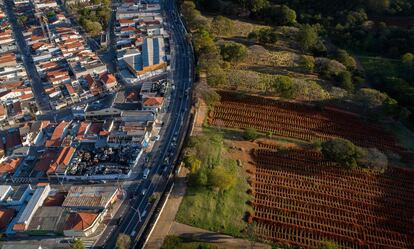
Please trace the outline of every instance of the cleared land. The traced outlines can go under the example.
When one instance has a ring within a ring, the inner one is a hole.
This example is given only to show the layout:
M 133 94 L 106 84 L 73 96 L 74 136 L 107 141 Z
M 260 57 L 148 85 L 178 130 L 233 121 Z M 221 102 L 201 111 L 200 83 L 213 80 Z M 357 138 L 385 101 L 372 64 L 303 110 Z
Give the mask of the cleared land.
M 251 182 L 254 199 L 252 203 L 254 209 L 253 218 L 257 223 L 257 233 L 263 239 L 269 241 L 276 241 L 293 244 L 305 248 L 317 248 L 322 241 L 329 240 L 336 242 L 342 248 L 413 248 L 414 244 L 414 187 L 412 183 L 414 172 L 410 170 L 393 167 L 389 167 L 385 173 L 368 173 L 361 170 L 345 170 L 334 166 L 329 162 L 324 160 L 320 154 L 316 152 L 292 149 L 280 151 L 271 150 L 268 145 L 253 151 L 256 165 Z
M 286 137 L 310 142 L 317 141 L 321 141 L 336 137 L 346 138 L 361 147 L 374 147 L 379 149 L 386 153 L 390 152 L 398 154 L 408 161 L 409 161 L 413 155 L 398 144 L 391 133 L 377 125 L 364 122 L 358 115 L 331 108 L 326 108 L 323 112 L 312 106 L 292 102 L 288 102 L 254 96 L 241 96 L 236 93 L 220 91 L 221 101 L 214 107 L 214 111 L 209 113 L 209 123 L 215 126 L 234 128 L 245 128 L 252 127 L 261 132 L 272 132 L 274 136 Z
M 251 175 L 249 179 L 253 199 L 250 203 L 254 209 L 247 221 L 256 223 L 256 232 L 258 237 L 265 241 L 286 243 L 303 248 L 319 248 L 324 241 L 333 241 L 342 248 L 414 248 L 414 187 L 411 182 L 414 177 L 414 170 L 390 166 L 382 173 L 363 169 L 343 169 L 328 161 L 318 152 L 297 144 L 283 144 L 262 139 L 243 147 L 240 157 L 249 161 L 245 168 Z M 220 92 L 221 100 L 213 109 L 208 116 L 210 125 L 221 128 L 242 129 L 252 127 L 263 133 L 271 132 L 274 136 L 308 142 L 336 137 L 346 138 L 363 147 L 375 147 L 386 152 L 397 153 L 409 160 L 411 154 L 398 145 L 393 136 L 378 125 L 366 122 L 358 115 L 332 108 L 321 110 L 310 105 L 253 96 L 246 96 L 231 92 Z

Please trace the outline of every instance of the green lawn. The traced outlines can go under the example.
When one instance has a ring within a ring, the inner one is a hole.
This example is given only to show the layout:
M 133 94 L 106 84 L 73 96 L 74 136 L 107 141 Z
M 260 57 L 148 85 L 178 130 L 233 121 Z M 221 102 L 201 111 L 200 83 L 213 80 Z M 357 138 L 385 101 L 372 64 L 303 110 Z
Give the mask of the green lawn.
M 176 217 L 177 221 L 185 224 L 209 230 L 223 233 L 238 237 L 243 237 L 242 230 L 246 227 L 247 223 L 244 220 L 245 212 L 251 208 L 246 203 L 251 197 L 246 192 L 249 187 L 246 179 L 246 175 L 243 171 L 243 169 L 237 166 L 236 162 L 232 160 L 233 167 L 236 167 L 237 173 L 237 181 L 236 186 L 223 193 L 216 192 L 207 188 L 201 187 L 188 187 L 187 192 L 182 202 Z

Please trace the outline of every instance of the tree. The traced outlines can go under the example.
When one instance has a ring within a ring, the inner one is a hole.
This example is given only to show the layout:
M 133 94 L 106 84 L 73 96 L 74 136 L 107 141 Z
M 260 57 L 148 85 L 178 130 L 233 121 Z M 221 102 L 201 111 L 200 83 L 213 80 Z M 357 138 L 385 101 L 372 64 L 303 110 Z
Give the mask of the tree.
M 304 25 L 303 24 L 298 34 L 298 40 L 303 50 L 308 50 L 313 48 L 317 43 L 319 39 L 318 35 L 316 31 L 311 25 L 307 24 Z
M 242 44 L 235 42 L 226 42 L 220 46 L 221 55 L 223 59 L 223 60 L 234 63 L 240 62 L 247 54 L 247 47 Z
M 269 6 L 269 4 L 268 0 L 250 0 L 249 3 L 249 9 L 251 9 L 253 13 L 257 13 L 261 11 L 267 7 Z
M 342 49 L 338 49 L 335 54 L 335 59 L 347 67 L 348 70 L 352 70 L 351 71 L 356 69 L 356 63 L 355 59 L 351 56 L 349 55 L 347 51 Z
M 198 159 L 197 159 L 195 155 L 186 155 L 184 158 L 184 162 L 186 167 L 190 169 L 190 172 L 195 172 L 200 169 L 201 165 L 201 161 Z
M 131 243 L 131 238 L 127 234 L 121 233 L 120 233 L 117 238 L 116 243 L 116 249 L 128 249 L 130 247 Z
M 305 71 L 311 73 L 314 71 L 315 67 L 315 61 L 314 57 L 305 55 L 304 54 L 301 58 L 301 64 Z
M 390 5 L 390 0 L 367 0 L 366 3 L 367 3 L 367 7 L 373 12 L 377 13 L 381 13 L 388 9 Z
M 352 75 L 350 72 L 346 71 L 343 71 L 339 73 L 337 77 L 337 80 L 339 84 L 339 87 L 346 90 L 346 91 L 351 92 L 354 90 L 354 86 L 352 82 Z
M 85 249 L 85 246 L 84 246 L 82 241 L 79 239 L 75 239 L 72 243 L 69 248 L 72 249 Z
M 361 154 L 361 153 L 358 147 L 348 140 L 340 138 L 329 140 L 322 143 L 321 147 L 322 147 L 321 151 L 325 158 L 333 161 L 346 168 L 354 168 L 358 166 L 357 161 Z
M 22 26 L 25 25 L 26 21 L 27 23 L 28 17 L 25 15 L 21 15 L 17 17 L 17 20 L 20 26 L 21 24 Z
M 257 138 L 258 137 L 258 133 L 257 133 L 256 129 L 252 128 L 246 128 L 244 132 L 243 137 L 247 140 L 253 140 Z
M 335 242 L 331 241 L 325 241 L 323 242 L 322 242 L 320 247 L 318 248 L 321 249 L 338 249 L 340 248 Z
M 211 33 L 215 35 L 216 36 L 227 36 L 232 34 L 234 27 L 233 21 L 230 19 L 226 17 L 221 16 L 217 16 L 215 17 L 214 17 L 211 23 Z
M 106 7 L 102 8 L 97 11 L 97 15 L 100 19 L 101 23 L 103 23 L 106 27 L 109 22 L 111 15 L 111 9 Z
M 262 15 L 261 15 L 263 20 L 264 19 L 267 23 L 281 26 L 284 25 L 291 25 L 295 23 L 296 23 L 296 12 L 285 5 L 277 6 L 279 5 L 273 5 L 264 9 Z
M 102 27 L 100 23 L 95 21 L 86 20 L 85 23 L 84 29 L 85 27 L 85 29 L 90 35 L 95 36 L 100 34 L 102 30 Z
M 411 53 L 405 53 L 401 58 L 402 63 L 406 65 L 411 66 L 414 64 L 414 55 Z
M 272 79 L 271 85 L 275 92 L 276 92 L 281 96 L 285 98 L 289 98 L 293 97 L 294 93 L 293 80 L 288 76 L 278 75 Z
M 364 106 L 370 109 L 381 107 L 386 99 L 389 98 L 388 95 L 377 90 L 369 88 L 362 88 L 357 92 L 356 97 L 355 95 L 357 101 L 358 101 Z
M 208 175 L 205 169 L 199 169 L 199 170 L 189 175 L 189 183 L 191 186 L 200 187 L 207 186 L 208 184 L 209 178 L 208 180 Z
M 334 79 L 342 72 L 346 70 L 346 68 L 344 65 L 337 61 L 324 58 L 320 58 L 319 60 L 318 58 L 318 70 L 322 75 L 323 76 L 329 79 Z
M 219 165 L 219 166 L 214 167 L 210 174 L 208 178 L 209 184 L 211 187 L 219 189 L 222 192 L 228 190 L 234 186 L 236 182 L 236 177 L 232 171 L 228 170 L 223 166 Z
M 212 37 L 208 31 L 208 30 L 204 29 L 200 29 L 192 35 L 194 48 L 197 54 L 205 54 L 214 53 L 214 50 L 216 50 L 216 46 Z

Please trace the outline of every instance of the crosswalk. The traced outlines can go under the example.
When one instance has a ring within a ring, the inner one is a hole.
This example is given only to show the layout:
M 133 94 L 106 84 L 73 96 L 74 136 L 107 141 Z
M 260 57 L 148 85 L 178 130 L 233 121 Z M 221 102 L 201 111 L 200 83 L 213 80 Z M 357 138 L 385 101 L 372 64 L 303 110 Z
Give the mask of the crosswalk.
M 81 239 L 85 248 L 87 249 L 92 248 L 96 241 L 97 240 L 93 240 L 85 238 L 86 239 Z

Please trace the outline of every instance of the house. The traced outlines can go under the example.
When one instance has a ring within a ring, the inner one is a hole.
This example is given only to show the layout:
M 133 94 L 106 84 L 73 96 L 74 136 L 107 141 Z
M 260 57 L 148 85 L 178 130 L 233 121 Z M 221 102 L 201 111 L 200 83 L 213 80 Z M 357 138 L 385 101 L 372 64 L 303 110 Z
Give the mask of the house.
M 85 77 L 85 79 L 89 88 L 90 93 L 94 96 L 96 96 L 100 95 L 103 91 L 102 83 L 97 81 L 89 74 L 88 73 Z
M 101 223 L 104 217 L 104 213 L 97 211 L 79 211 L 70 213 L 65 225 L 64 230 L 64 235 L 70 237 L 85 237 L 90 235 L 94 233 L 97 229 Z
M 68 122 L 64 121 L 63 121 L 59 123 L 54 130 L 50 139 L 46 141 L 46 147 L 60 147 L 63 139 L 66 135 L 68 130 L 69 124 Z
M 142 105 L 143 109 L 144 110 L 148 111 L 152 111 L 156 113 L 161 112 L 163 108 L 164 104 L 164 98 L 162 97 L 148 97 L 146 98 L 145 98 Z
M 15 214 L 16 210 L 12 208 L 0 208 L 0 231 L 4 231 L 10 223 Z
M 108 90 L 114 90 L 117 85 L 117 81 L 114 75 L 110 73 L 106 72 L 106 73 L 101 74 L 100 79 L 104 87 Z
M 70 208 L 74 210 L 104 210 L 110 207 L 114 203 L 116 202 L 120 193 L 118 187 L 114 186 L 96 186 L 90 185 L 82 186 L 78 185 L 74 185 L 70 187 L 70 188 L 66 198 L 62 205 L 64 207 Z
M 119 19 L 119 22 L 118 20 L 120 27 L 124 27 L 133 26 L 137 23 L 136 22 L 134 19 Z

